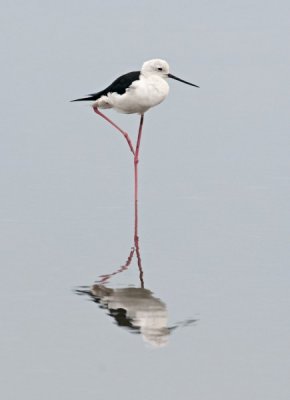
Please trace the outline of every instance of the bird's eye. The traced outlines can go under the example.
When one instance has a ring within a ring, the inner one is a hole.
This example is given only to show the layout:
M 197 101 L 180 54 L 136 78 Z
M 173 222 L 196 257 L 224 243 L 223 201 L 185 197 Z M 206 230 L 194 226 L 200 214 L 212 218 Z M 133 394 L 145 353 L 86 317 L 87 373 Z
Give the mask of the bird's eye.
M 163 67 L 161 67 L 156 68 L 160 71 L 164 70 L 161 68 Z

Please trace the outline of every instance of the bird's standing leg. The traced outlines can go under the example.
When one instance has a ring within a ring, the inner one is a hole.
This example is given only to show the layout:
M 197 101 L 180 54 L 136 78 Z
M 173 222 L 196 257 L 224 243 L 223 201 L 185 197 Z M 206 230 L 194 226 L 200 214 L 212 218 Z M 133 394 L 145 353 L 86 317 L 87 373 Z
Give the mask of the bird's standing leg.
M 143 124 L 144 118 L 144 114 L 141 114 L 140 122 L 137 141 L 136 146 L 134 158 L 134 197 L 135 215 L 134 234 L 135 246 L 137 242 L 138 244 L 138 171 L 139 153 Z
M 135 152 L 130 138 L 128 134 L 119 127 L 111 120 L 104 114 L 100 112 L 98 108 L 95 106 L 93 106 L 93 108 L 94 112 L 103 118 L 113 126 L 123 135 L 126 140 L 133 155 L 135 155 Z

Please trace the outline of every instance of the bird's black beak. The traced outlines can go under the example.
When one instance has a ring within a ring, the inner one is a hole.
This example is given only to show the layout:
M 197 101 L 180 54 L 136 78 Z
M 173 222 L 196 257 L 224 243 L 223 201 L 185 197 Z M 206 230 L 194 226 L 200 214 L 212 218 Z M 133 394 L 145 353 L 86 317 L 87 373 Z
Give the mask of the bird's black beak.
M 199 88 L 200 87 L 196 85 L 189 82 L 183 80 L 169 73 L 168 76 L 168 77 L 176 80 L 189 85 Z

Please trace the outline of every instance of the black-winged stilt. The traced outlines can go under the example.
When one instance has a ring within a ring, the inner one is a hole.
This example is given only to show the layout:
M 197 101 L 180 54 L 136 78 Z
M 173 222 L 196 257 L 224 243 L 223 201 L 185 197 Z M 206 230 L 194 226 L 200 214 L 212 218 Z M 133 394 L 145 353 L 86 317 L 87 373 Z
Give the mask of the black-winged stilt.
M 138 198 L 138 171 L 139 153 L 144 117 L 144 113 L 153 107 L 161 103 L 167 96 L 169 92 L 169 86 L 167 82 L 168 77 L 192 86 L 199 87 L 199 86 L 183 80 L 169 73 L 169 66 L 166 61 L 159 59 L 154 59 L 144 62 L 141 71 L 134 71 L 123 75 L 118 78 L 104 90 L 73 101 L 93 101 L 92 106 L 95 112 L 102 117 L 117 129 L 125 138 L 134 156 L 135 208 L 135 238 L 138 238 L 138 214 L 137 210 Z M 140 114 L 140 122 L 137 140 L 135 149 L 128 134 L 124 131 L 98 109 L 109 109 L 112 108 L 122 113 L 132 114 L 135 113 Z

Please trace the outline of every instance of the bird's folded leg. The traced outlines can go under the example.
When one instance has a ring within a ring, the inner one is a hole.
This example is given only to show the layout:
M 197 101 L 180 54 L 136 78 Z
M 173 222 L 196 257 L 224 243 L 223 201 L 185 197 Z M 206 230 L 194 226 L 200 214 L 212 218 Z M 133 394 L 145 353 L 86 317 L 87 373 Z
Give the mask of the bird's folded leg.
M 99 115 L 103 118 L 113 126 L 123 135 L 127 142 L 129 146 L 131 152 L 135 155 L 134 147 L 133 146 L 130 138 L 129 135 L 118 126 L 104 114 L 100 112 L 97 106 L 95 105 L 93 105 L 93 109 L 95 113 Z

